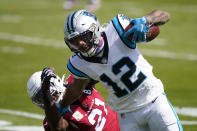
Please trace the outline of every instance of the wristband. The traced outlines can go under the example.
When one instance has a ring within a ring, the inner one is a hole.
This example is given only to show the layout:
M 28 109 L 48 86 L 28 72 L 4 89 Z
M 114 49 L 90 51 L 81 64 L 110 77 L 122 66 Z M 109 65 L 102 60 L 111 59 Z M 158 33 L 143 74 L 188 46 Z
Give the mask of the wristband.
M 58 103 L 57 107 L 61 114 L 62 115 L 66 114 L 64 113 L 66 112 L 70 112 L 71 114 L 74 113 L 70 110 L 69 106 L 63 107 L 59 104 Z

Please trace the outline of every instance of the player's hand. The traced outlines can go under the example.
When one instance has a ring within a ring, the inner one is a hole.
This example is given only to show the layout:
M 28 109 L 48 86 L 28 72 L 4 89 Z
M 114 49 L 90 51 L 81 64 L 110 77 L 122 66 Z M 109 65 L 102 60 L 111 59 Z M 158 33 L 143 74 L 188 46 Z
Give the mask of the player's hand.
M 46 92 L 50 93 L 50 79 L 53 78 L 51 77 L 56 78 L 56 76 L 54 72 L 53 73 L 54 68 L 52 67 L 47 67 L 42 70 L 41 79 L 41 85 L 42 83 L 41 88 L 43 93 L 47 93 Z
M 146 33 L 148 29 L 147 23 L 147 19 L 145 16 L 143 17 L 131 20 L 130 23 L 130 24 L 134 24 L 129 30 L 124 33 L 124 35 L 126 38 L 133 33 L 132 42 L 133 43 L 134 43 L 135 45 L 136 41 L 141 42 L 145 42 L 146 40 Z

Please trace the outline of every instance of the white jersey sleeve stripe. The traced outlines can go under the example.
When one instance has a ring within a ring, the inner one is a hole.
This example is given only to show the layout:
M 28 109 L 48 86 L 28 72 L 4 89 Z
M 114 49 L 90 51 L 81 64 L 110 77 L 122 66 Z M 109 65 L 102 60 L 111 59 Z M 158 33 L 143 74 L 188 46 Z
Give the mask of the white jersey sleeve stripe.
M 84 77 L 89 79 L 90 77 L 84 73 L 80 71 L 73 66 L 70 61 L 68 61 L 67 66 L 68 70 L 74 75 L 78 77 Z
M 135 49 L 136 48 L 136 44 L 132 43 L 131 42 L 131 41 L 124 37 L 124 30 L 119 21 L 118 17 L 116 15 L 112 20 L 113 25 L 117 32 L 119 36 L 125 45 L 130 48 Z

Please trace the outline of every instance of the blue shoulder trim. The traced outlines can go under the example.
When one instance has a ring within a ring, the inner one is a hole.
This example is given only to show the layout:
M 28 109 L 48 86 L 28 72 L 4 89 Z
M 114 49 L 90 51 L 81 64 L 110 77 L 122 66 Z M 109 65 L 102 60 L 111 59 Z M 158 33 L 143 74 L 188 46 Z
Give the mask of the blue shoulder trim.
M 117 16 L 115 16 L 112 20 L 113 25 L 119 35 L 120 38 L 127 47 L 134 49 L 136 48 L 136 44 L 131 43 L 131 41 L 130 41 L 126 38 L 125 38 L 123 34 L 124 32 L 124 30 L 119 21 Z
M 89 79 L 89 76 L 75 68 L 72 64 L 71 65 L 70 59 L 67 64 L 67 67 L 70 72 L 76 76 L 80 77 L 84 77 Z

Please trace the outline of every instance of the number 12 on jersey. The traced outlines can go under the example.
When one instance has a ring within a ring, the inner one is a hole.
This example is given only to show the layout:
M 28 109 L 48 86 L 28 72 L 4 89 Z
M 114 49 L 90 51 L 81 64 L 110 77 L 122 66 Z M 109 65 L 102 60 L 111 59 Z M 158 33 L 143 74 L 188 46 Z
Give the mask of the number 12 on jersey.
M 118 86 L 117 83 L 112 80 L 107 74 L 103 73 L 100 77 L 101 81 L 102 81 L 108 85 L 111 86 L 115 93 L 114 93 L 118 98 L 121 97 L 128 95 L 131 92 L 141 85 L 146 78 L 146 77 L 141 71 L 137 74 L 137 78 L 133 83 L 130 79 L 136 72 L 136 66 L 134 62 L 128 57 L 124 57 L 121 59 L 112 66 L 112 71 L 114 75 L 118 75 L 122 70 L 120 69 L 124 66 L 126 66 L 130 69 L 128 71 L 124 72 L 123 73 L 121 77 L 120 76 L 120 81 L 125 85 L 127 89 L 123 88 L 123 89 Z

